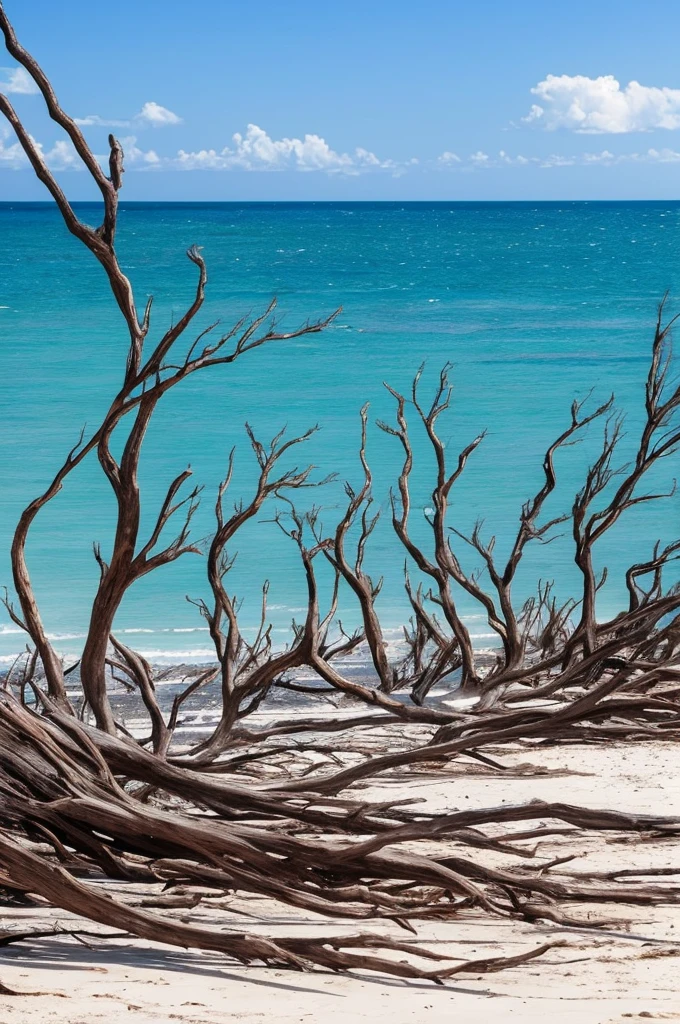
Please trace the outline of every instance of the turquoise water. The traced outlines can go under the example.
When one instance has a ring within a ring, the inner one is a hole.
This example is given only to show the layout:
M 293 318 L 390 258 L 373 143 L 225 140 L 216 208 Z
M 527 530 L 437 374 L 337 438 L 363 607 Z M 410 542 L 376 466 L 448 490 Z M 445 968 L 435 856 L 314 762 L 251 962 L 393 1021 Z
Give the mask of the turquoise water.
M 196 277 L 183 252 L 191 243 L 203 244 L 210 275 L 208 299 L 198 327 L 220 316 L 226 324 L 246 311 L 258 312 L 275 293 L 288 326 L 343 306 L 342 314 L 327 333 L 255 351 L 235 364 L 192 379 L 164 398 L 147 439 L 141 473 L 147 530 L 170 479 L 189 463 L 206 491 L 193 536 L 204 537 L 211 531 L 213 498 L 233 444 L 238 446 L 233 498 L 253 484 L 253 460 L 242 426 L 246 418 L 264 440 L 286 425 L 295 434 L 318 422 L 322 428 L 298 459 L 358 483 L 359 408 L 370 400 L 372 418 L 393 419 L 393 405 L 381 382 L 405 389 L 422 359 L 426 359 L 425 392 L 446 360 L 453 362 L 454 402 L 439 428 L 453 454 L 486 426 L 488 435 L 454 494 L 451 523 L 465 530 L 481 515 L 502 553 L 515 526 L 521 502 L 541 483 L 541 452 L 568 421 L 570 401 L 593 387 L 598 400 L 613 391 L 627 414 L 627 446 L 638 428 L 656 304 L 666 289 L 680 297 L 680 203 L 123 204 L 117 247 L 140 304 L 153 292 L 155 338 L 190 299 Z M 125 333 L 98 265 L 64 229 L 55 210 L 46 204 L 0 204 L 0 417 L 0 582 L 11 583 L 8 554 L 14 524 L 22 507 L 45 486 L 84 423 L 94 426 L 120 381 L 125 361 Z M 79 650 L 97 577 L 91 542 L 110 543 L 114 502 L 95 458 L 75 472 L 35 525 L 27 554 L 44 618 L 59 650 L 72 655 Z M 191 555 L 133 587 L 116 627 L 149 656 L 197 660 L 209 652 L 207 633 L 186 596 L 207 596 L 202 558 Z M 243 622 L 255 624 L 261 580 L 270 578 L 271 615 L 277 639 L 284 642 L 291 617 L 304 603 L 304 582 L 293 546 L 271 522 L 272 507 L 240 537 L 231 588 L 244 597 Z M 678 536 L 677 497 L 624 519 L 599 552 L 611 569 L 601 608 L 604 615 L 619 607 L 625 565 L 647 554 L 656 537 Z M 385 517 L 369 551 L 368 568 L 386 577 L 380 604 L 386 625 L 398 627 L 405 609 L 400 583 L 403 559 Z M 518 598 L 528 595 L 538 578 L 558 577 L 563 595 L 578 582 L 567 537 L 532 551 L 518 585 Z M 388 492 L 400 465 L 400 446 L 371 426 L 368 454 L 375 471 L 376 504 L 388 511 Z M 595 433 L 558 460 L 561 486 L 548 512 L 569 508 L 582 469 L 598 440 Z M 421 510 L 429 506 L 432 461 L 414 424 L 414 530 L 426 540 Z M 322 521 L 330 530 L 339 514 L 341 482 L 306 497 L 323 506 Z M 0 658 L 7 660 L 24 642 L 4 613 L 0 621 Z M 460 604 L 483 646 L 489 631 L 479 610 L 465 597 Z M 351 599 L 342 595 L 340 616 L 349 624 L 356 615 Z M 81 205 L 81 214 L 95 223 L 97 210 Z M 665 480 L 678 470 L 668 462 L 663 468 Z

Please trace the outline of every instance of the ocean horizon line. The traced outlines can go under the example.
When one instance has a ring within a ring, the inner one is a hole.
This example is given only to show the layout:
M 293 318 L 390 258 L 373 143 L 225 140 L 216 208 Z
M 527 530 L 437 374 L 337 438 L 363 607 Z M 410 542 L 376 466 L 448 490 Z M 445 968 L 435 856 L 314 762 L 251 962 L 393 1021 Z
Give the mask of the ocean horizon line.
M 520 207 L 593 206 L 610 207 L 636 205 L 680 205 L 680 197 L 674 198 L 624 198 L 608 199 L 594 198 L 576 199 L 572 198 L 554 199 L 320 199 L 180 199 L 153 200 L 149 199 L 119 200 L 119 209 L 130 207 L 143 207 L 188 206 L 206 208 L 233 206 L 243 207 L 292 206 L 298 208 L 306 207 L 371 206 L 387 208 L 404 206 L 415 207 L 454 206 L 467 207 Z M 0 208 L 26 207 L 57 208 L 54 200 L 20 199 L 0 199 Z M 93 199 L 70 200 L 70 205 L 76 208 L 101 207 L 101 200 Z

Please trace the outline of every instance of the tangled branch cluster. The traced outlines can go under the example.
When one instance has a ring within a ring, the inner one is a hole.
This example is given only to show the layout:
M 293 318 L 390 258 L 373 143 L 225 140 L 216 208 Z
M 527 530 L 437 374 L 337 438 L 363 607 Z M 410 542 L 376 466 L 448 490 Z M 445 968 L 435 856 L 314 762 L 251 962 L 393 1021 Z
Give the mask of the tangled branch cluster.
M 0 3 L 0 24 L 8 52 L 29 74 L 103 196 L 103 221 L 94 229 L 80 220 L 9 100 L 0 95 L 0 108 L 71 232 L 101 264 L 130 336 L 122 384 L 95 430 L 80 437 L 46 488 L 22 513 L 14 535 L 12 565 L 17 605 L 6 599 L 8 613 L 30 638 L 30 652 L 5 675 L 0 701 L 0 884 L 144 938 L 224 952 L 241 961 L 294 967 L 361 968 L 439 981 L 466 968 L 481 972 L 519 963 L 544 951 L 453 966 L 417 967 L 412 958 L 446 959 L 417 945 L 369 934 L 309 939 L 277 939 L 186 925 L 103 895 L 87 879 L 101 875 L 143 885 L 206 886 L 220 894 L 255 893 L 331 917 L 388 919 L 413 932 L 413 920 L 455 918 L 466 907 L 493 915 L 570 922 L 565 902 L 677 902 L 680 888 L 585 875 L 487 867 L 470 848 L 521 857 L 519 840 L 546 835 L 545 825 L 498 837 L 487 826 L 550 819 L 580 830 L 678 833 L 680 821 L 541 803 L 443 814 L 357 799 L 351 785 L 409 765 L 437 765 L 463 756 L 495 765 L 482 750 L 523 739 L 572 740 L 676 738 L 680 729 L 680 590 L 663 573 L 680 555 L 680 541 L 660 546 L 627 570 L 628 606 L 608 621 L 597 621 L 595 547 L 626 511 L 666 495 L 643 490 L 649 471 L 679 450 L 680 386 L 672 378 L 671 327 L 660 304 L 645 391 L 645 416 L 632 463 L 618 465 L 621 422 L 611 399 L 594 409 L 574 402 L 568 426 L 544 453 L 542 485 L 523 506 L 507 558 L 500 559 L 478 523 L 468 536 L 448 524 L 450 495 L 483 437 L 477 437 L 450 462 L 437 425 L 452 401 L 448 367 L 443 369 L 431 404 L 423 403 L 420 369 L 408 398 L 392 389 L 396 419 L 378 424 L 401 447 L 403 462 L 391 503 L 392 527 L 406 559 L 404 584 L 412 615 L 400 654 L 390 656 L 376 602 L 383 584 L 365 570 L 366 551 L 378 520 L 367 452 L 368 409 L 361 409 L 361 486 L 346 485 L 347 505 L 333 533 L 324 532 L 317 510 L 301 514 L 295 493 L 317 485 L 310 466 L 286 468 L 289 458 L 314 432 L 264 443 L 246 428 L 259 473 L 252 495 L 226 509 L 235 453 L 215 501 L 216 524 L 206 561 L 211 600 L 197 602 L 215 648 L 215 662 L 163 708 L 152 666 L 114 634 L 114 618 L 133 583 L 198 548 L 189 536 L 201 489 L 184 490 L 192 472 L 179 472 L 169 487 L 150 535 L 142 536 L 138 469 L 147 428 L 162 396 L 193 374 L 229 364 L 260 346 L 324 330 L 338 313 L 284 332 L 272 304 L 261 316 L 195 330 L 207 287 L 207 266 L 197 246 L 186 254 L 199 273 L 194 298 L 184 313 L 148 351 L 153 322 L 151 300 L 141 316 L 115 250 L 118 199 L 124 173 L 122 147 L 112 135 L 107 175 L 33 57 L 20 45 Z M 109 555 L 94 547 L 100 574 L 75 692 L 71 674 L 49 641 L 26 563 L 26 539 L 37 516 L 91 453 L 95 453 L 117 501 L 117 521 Z M 237 532 L 273 501 L 277 523 L 298 549 L 308 593 L 306 612 L 282 650 L 273 645 L 264 584 L 260 625 L 253 640 L 245 636 L 228 582 Z M 551 584 L 539 583 L 536 596 L 518 607 L 512 590 L 527 546 L 549 540 L 556 526 L 568 523 L 582 591 L 566 603 L 558 602 Z M 603 442 L 567 514 L 546 518 L 545 506 L 557 486 L 556 460 L 561 450 L 600 423 Z M 407 417 L 413 412 L 426 434 L 436 464 L 428 549 L 413 538 L 410 485 L 414 456 Z M 264 726 L 244 722 L 281 688 L 316 698 L 345 693 L 366 707 L 340 719 L 305 712 Z M 208 738 L 188 749 L 174 740 L 182 706 L 207 688 L 220 689 L 219 714 Z M 110 696 L 115 679 L 138 693 L 148 716 L 149 736 L 133 737 L 116 717 Z M 479 657 L 460 611 L 460 595 L 477 601 L 498 641 L 493 659 Z M 361 748 L 364 727 L 408 724 L 416 738 L 379 754 Z M 429 701 L 434 686 L 456 673 L 462 692 L 476 699 L 466 710 Z M 362 628 L 348 634 L 336 618 L 341 587 L 355 596 Z M 369 653 L 375 681 L 359 682 L 344 668 L 346 656 L 362 647 Z M 354 739 L 353 755 L 344 759 L 318 737 L 343 731 Z M 331 601 L 322 609 L 318 564 L 331 566 Z M 467 572 L 460 546 L 473 548 L 483 568 Z M 253 767 L 269 764 L 276 780 L 253 776 Z M 377 955 L 377 949 L 409 953 L 408 962 Z M 298 754 L 311 747 L 319 757 L 313 768 Z M 124 430 L 123 454 L 115 456 L 112 438 Z

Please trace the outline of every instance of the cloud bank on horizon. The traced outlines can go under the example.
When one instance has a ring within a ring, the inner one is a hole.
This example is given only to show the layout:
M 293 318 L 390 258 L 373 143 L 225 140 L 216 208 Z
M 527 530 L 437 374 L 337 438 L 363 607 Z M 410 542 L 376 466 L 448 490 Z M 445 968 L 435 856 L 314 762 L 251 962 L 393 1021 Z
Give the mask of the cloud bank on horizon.
M 179 148 L 165 155 L 138 143 L 138 133 L 148 129 L 177 128 L 185 123 L 182 116 L 153 100 L 145 102 L 131 118 L 107 118 L 95 113 L 74 120 L 85 129 L 129 128 L 133 132 L 120 139 L 125 151 L 127 166 L 134 170 L 161 171 L 274 171 L 323 172 L 332 176 L 384 172 L 399 177 L 418 164 L 425 170 L 469 172 L 510 166 L 548 168 L 576 166 L 612 166 L 624 163 L 680 163 L 680 152 L 670 147 L 648 147 L 640 151 L 612 153 L 607 149 L 573 154 L 513 155 L 501 149 L 495 156 L 481 149 L 464 156 L 448 149 L 435 159 L 384 160 L 371 150 L 360 146 L 348 152 L 336 150 L 318 133 L 307 133 L 300 137 L 273 138 L 265 129 L 251 122 L 243 133 L 235 132 L 227 146 L 195 149 Z M 528 131 L 538 128 L 550 133 L 562 130 L 580 135 L 618 135 L 680 129 L 680 89 L 642 85 L 633 80 L 624 87 L 612 74 L 591 78 L 583 75 L 549 74 L 529 91 L 537 100 L 519 123 L 512 122 L 512 128 Z M 78 170 L 81 164 L 69 141 L 60 140 L 49 147 L 37 143 L 44 160 L 53 170 Z M 25 70 L 21 68 L 0 68 L 0 91 L 17 96 L 32 96 L 40 91 Z M 20 170 L 27 166 L 26 156 L 10 130 L 0 126 L 0 168 Z M 105 166 L 108 156 L 99 157 Z
M 237 168 L 248 170 L 278 170 L 290 167 L 300 171 L 321 171 L 355 174 L 362 170 L 377 169 L 397 170 L 396 162 L 389 160 L 382 161 L 372 152 L 358 146 L 352 154 L 335 152 L 319 134 L 305 134 L 304 138 L 283 138 L 279 140 L 272 139 L 265 130 L 252 123 L 247 126 L 246 134 L 235 133 L 232 138 L 232 144 L 218 151 L 214 149 L 186 152 L 181 148 L 173 162 L 176 169 L 189 170 L 203 169 L 226 170 Z

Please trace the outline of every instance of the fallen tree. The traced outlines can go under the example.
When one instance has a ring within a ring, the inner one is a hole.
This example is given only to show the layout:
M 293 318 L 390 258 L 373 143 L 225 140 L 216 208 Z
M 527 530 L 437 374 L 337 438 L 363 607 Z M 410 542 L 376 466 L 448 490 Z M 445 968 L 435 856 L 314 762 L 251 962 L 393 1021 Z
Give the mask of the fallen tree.
M 217 322 L 196 329 L 207 286 L 206 262 L 195 245 L 187 254 L 198 275 L 194 300 L 147 352 L 153 325 L 151 301 L 141 315 L 116 253 L 115 239 L 124 154 L 112 135 L 107 175 L 34 58 L 20 45 L 0 3 L 0 24 L 9 54 L 27 71 L 103 197 L 103 220 L 97 229 L 82 223 L 8 99 L 0 95 L 0 108 L 71 232 L 101 264 L 129 335 L 123 379 L 99 425 L 72 447 L 45 490 L 22 513 L 11 548 L 17 607 L 7 598 L 7 611 L 30 639 L 30 650 L 5 677 L 0 701 L 0 884 L 142 938 L 224 952 L 238 960 L 298 968 L 367 969 L 439 981 L 465 969 L 480 973 L 518 964 L 546 950 L 452 966 L 418 967 L 413 958 L 446 959 L 420 946 L 375 934 L 285 940 L 187 925 L 103 894 L 87 880 L 99 877 L 170 888 L 157 905 L 180 906 L 203 886 L 219 894 L 254 893 L 329 917 L 388 920 L 413 932 L 413 920 L 453 919 L 466 910 L 533 920 L 572 921 L 565 903 L 677 903 L 680 887 L 553 872 L 543 863 L 502 868 L 485 865 L 471 849 L 527 858 L 520 842 L 562 828 L 676 836 L 680 820 L 542 803 L 439 813 L 397 802 L 362 801 L 350 787 L 407 765 L 437 766 L 461 757 L 503 771 L 483 750 L 525 740 L 560 741 L 675 738 L 680 728 L 679 591 L 664 572 L 680 555 L 680 541 L 660 545 L 627 571 L 628 607 L 607 621 L 598 621 L 594 547 L 630 508 L 666 496 L 641 490 L 649 473 L 679 448 L 680 387 L 672 382 L 671 327 L 660 304 L 645 392 L 645 415 L 632 463 L 617 465 L 622 426 L 611 399 L 592 409 L 575 402 L 565 429 L 545 450 L 542 485 L 523 506 L 508 557 L 500 561 L 479 523 L 467 536 L 448 523 L 449 496 L 484 436 L 463 447 L 451 466 L 436 427 L 452 401 L 448 367 L 443 370 L 432 403 L 423 405 L 420 370 L 409 399 L 393 390 L 395 422 L 378 424 L 400 446 L 404 459 L 390 507 L 395 538 L 406 558 L 404 588 L 413 613 L 399 653 L 390 656 L 379 614 L 380 583 L 365 568 L 365 554 L 378 520 L 367 451 L 368 409 L 361 412 L 361 486 L 346 485 L 347 506 L 333 530 L 325 532 L 318 509 L 299 511 L 299 491 L 322 485 L 311 467 L 285 466 L 311 434 L 262 442 L 246 428 L 259 473 L 253 494 L 226 511 L 234 454 L 215 504 L 216 528 L 205 559 L 211 599 L 197 601 L 215 648 L 215 661 L 163 707 L 153 667 L 115 635 L 115 617 L 129 589 L 140 578 L 200 548 L 190 538 L 200 488 L 185 493 L 189 470 L 173 478 L 149 536 L 140 537 L 141 501 L 138 472 L 145 434 L 161 398 L 192 374 L 228 365 L 263 345 L 323 330 L 336 314 L 284 332 L 270 308 L 225 330 Z M 34 520 L 94 452 L 117 501 L 117 523 L 108 554 L 95 547 L 100 576 L 80 665 L 66 667 L 48 637 L 27 567 L 26 544 Z M 253 640 L 247 639 L 227 580 L 238 530 L 267 507 L 299 553 L 308 593 L 307 611 L 284 648 L 275 648 L 267 616 L 267 583 L 263 587 L 261 622 Z M 512 586 L 528 545 L 549 541 L 560 524 L 570 528 L 582 584 L 580 595 L 560 604 L 551 584 L 539 583 L 535 597 L 517 606 Z M 600 423 L 603 442 L 568 513 L 545 517 L 545 506 L 557 488 L 556 460 L 561 450 Z M 413 409 L 436 462 L 428 551 L 413 538 L 410 485 L 414 456 L 407 418 Z M 276 722 L 244 721 L 281 689 L 312 701 L 345 695 L 365 706 L 339 718 L 305 710 Z M 183 709 L 219 687 L 219 709 L 211 736 L 190 746 L 175 741 Z M 493 653 L 476 651 L 459 607 L 461 593 L 478 603 L 498 641 Z M 121 682 L 143 706 L 149 735 L 132 734 L 116 716 L 110 691 Z M 476 701 L 468 707 L 432 702 L 432 688 L 450 679 Z M 336 619 L 340 588 L 354 595 L 361 627 L 348 633 Z M 358 681 L 347 668 L 347 656 L 361 649 L 368 653 L 375 679 Z M 384 752 L 365 744 L 365 730 L 389 725 L 396 741 Z M 544 824 L 498 837 L 494 825 L 539 820 Z M 318 564 L 329 565 L 334 582 L 324 607 Z M 482 568 L 469 573 L 456 545 L 474 550 Z M 377 955 L 378 950 L 409 953 L 408 963 Z M 115 432 L 123 432 L 122 456 L 113 455 Z M 343 745 L 323 737 L 348 735 Z M 170 542 L 165 531 L 180 523 Z
M 317 788 L 244 785 L 172 765 L 134 743 L 88 727 L 54 708 L 38 716 L 7 696 L 0 699 L 0 883 L 40 895 L 58 907 L 154 941 L 220 951 L 241 961 L 308 969 L 314 966 L 385 971 L 401 977 L 443 979 L 464 970 L 485 971 L 516 965 L 550 948 L 552 943 L 515 957 L 425 969 L 415 965 L 412 958 L 448 959 L 416 944 L 374 934 L 276 940 L 227 929 L 216 930 L 185 925 L 102 894 L 77 876 L 97 874 L 140 884 L 163 882 L 168 886 L 207 886 L 224 894 L 253 893 L 327 916 L 355 920 L 386 919 L 415 932 L 410 921 L 455 918 L 467 907 L 492 915 L 575 924 L 564 903 L 647 904 L 680 902 L 680 885 L 639 881 L 647 872 L 638 869 L 635 884 L 583 873 L 578 878 L 545 872 L 546 864 L 498 869 L 466 854 L 465 848 L 486 848 L 516 857 L 523 851 L 512 842 L 550 834 L 545 819 L 590 831 L 625 831 L 671 836 L 680 834 L 680 818 L 631 815 L 544 803 L 429 814 L 394 804 L 324 797 Z M 541 826 L 496 840 L 480 826 L 540 820 Z M 411 953 L 407 964 L 376 956 L 379 949 Z M 448 842 L 444 852 L 420 852 L 415 845 Z M 200 896 L 188 904 L 157 897 L 157 906 L 195 905 Z M 158 798 L 148 801 L 149 786 Z M 304 823 L 304 837 L 294 834 Z

